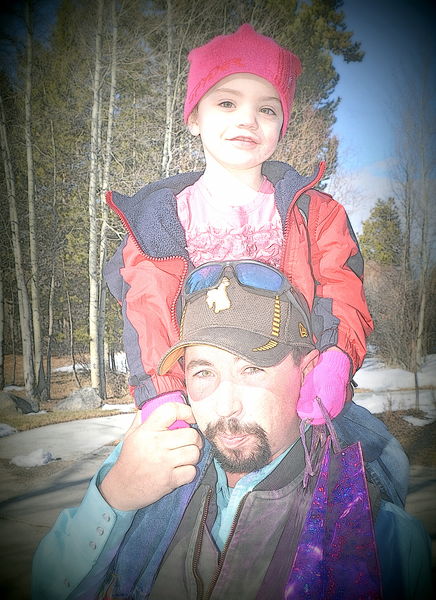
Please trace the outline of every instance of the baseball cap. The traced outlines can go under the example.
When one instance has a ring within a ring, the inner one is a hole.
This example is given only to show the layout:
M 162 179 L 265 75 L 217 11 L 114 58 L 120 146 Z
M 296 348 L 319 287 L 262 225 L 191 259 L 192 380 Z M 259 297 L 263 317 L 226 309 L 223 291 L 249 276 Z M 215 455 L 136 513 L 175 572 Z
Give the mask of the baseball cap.
M 222 349 L 238 356 L 259 367 L 269 367 L 278 364 L 297 346 L 309 351 L 315 347 L 311 330 L 309 312 L 305 299 L 289 282 L 279 270 L 258 261 L 244 260 L 208 263 L 192 271 L 185 283 L 182 296 L 183 310 L 180 331 L 180 341 L 169 349 L 158 366 L 158 374 L 165 374 L 183 354 L 186 346 L 207 345 Z

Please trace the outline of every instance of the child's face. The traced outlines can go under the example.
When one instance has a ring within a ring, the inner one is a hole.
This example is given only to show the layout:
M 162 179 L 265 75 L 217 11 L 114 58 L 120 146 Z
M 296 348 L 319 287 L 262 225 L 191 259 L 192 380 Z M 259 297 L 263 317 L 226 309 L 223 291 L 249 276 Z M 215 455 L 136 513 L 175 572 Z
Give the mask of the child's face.
M 271 157 L 279 141 L 283 120 L 283 114 L 278 92 L 268 81 L 255 75 L 242 73 L 229 76 L 220 81 L 204 95 L 189 119 L 189 129 L 195 135 L 200 135 L 208 165 L 212 160 L 237 175 L 250 172 L 259 176 L 262 163 Z

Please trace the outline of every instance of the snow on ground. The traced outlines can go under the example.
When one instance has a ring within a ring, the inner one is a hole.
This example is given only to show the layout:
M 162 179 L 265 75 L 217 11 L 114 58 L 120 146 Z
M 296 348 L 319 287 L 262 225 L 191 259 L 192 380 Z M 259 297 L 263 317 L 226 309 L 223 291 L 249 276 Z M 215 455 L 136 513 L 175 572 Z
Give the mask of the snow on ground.
M 385 391 L 375 393 L 369 392 L 358 392 L 357 389 L 353 399 L 358 404 L 365 407 L 371 412 L 375 414 L 387 411 L 407 410 L 416 407 L 415 390 Z M 436 420 L 436 397 L 435 390 L 420 390 L 419 397 L 419 409 L 425 413 L 426 419 L 418 419 L 412 424 L 423 425 Z M 410 422 L 413 417 L 404 417 Z
M 16 391 L 25 390 L 25 388 L 24 386 L 8 385 L 4 387 L 3 391 L 8 392 Z
M 115 368 L 115 372 L 120 373 L 127 373 L 128 369 L 126 356 L 124 352 L 119 352 L 114 355 Z M 73 372 L 73 365 L 68 365 L 53 369 L 53 371 L 58 372 Z M 89 370 L 90 367 L 89 364 L 79 363 L 75 365 L 75 370 L 78 371 Z
M 10 463 L 20 467 L 28 467 L 40 466 L 52 461 L 55 460 L 50 452 L 46 451 L 42 449 L 37 449 L 27 455 L 21 455 L 13 457 L 10 461 Z
M 355 374 L 354 379 L 360 388 L 364 388 L 374 392 L 398 390 L 408 388 L 415 388 L 414 373 L 400 369 L 387 368 L 379 359 L 375 357 L 365 359 L 361 369 Z M 432 386 L 436 388 L 436 353 L 428 356 L 422 368 L 418 374 L 418 384 L 420 388 Z
M 0 423 L 0 438 L 3 437 L 5 437 L 14 433 L 16 433 L 16 429 L 4 423 Z
M 363 406 L 375 414 L 390 410 L 405 410 L 417 407 L 414 386 L 414 377 L 413 373 L 400 369 L 387 368 L 378 358 L 371 357 L 365 360 L 361 369 L 355 374 L 354 379 L 358 385 L 354 398 L 356 403 Z M 421 370 L 418 374 L 418 383 L 420 387 L 419 396 L 419 407 L 425 414 L 425 419 L 418 419 L 414 417 L 404 417 L 407 421 L 415 425 L 424 425 L 436 420 L 436 370 L 436 355 L 428 355 Z M 359 388 L 366 390 L 360 392 Z
M 104 404 L 101 408 L 101 410 L 113 410 L 117 409 L 121 412 L 131 412 L 133 411 L 135 407 L 135 403 L 130 403 L 128 404 Z
M 128 371 L 127 361 L 126 356 L 124 352 L 119 352 L 115 354 L 115 370 L 120 373 L 127 373 Z
M 74 370 L 77 372 L 89 369 L 89 365 L 81 364 L 76 364 L 74 368 L 73 369 L 73 365 L 68 365 L 60 367 L 55 368 L 51 371 L 56 372 L 63 372 L 70 373 L 74 372 Z

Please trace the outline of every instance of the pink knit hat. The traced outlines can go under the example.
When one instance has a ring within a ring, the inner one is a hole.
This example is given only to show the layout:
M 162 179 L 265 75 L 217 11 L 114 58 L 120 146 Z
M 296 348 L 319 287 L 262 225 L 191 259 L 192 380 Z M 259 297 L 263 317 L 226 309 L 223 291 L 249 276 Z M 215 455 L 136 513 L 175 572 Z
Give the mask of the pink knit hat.
M 184 109 L 184 119 L 186 123 L 192 111 L 207 91 L 223 78 L 236 73 L 249 73 L 262 77 L 271 83 L 279 93 L 284 117 L 281 135 L 286 133 L 294 95 L 297 77 L 301 74 L 301 64 L 299 58 L 276 43 L 273 39 L 257 33 L 250 24 L 243 24 L 234 34 L 217 36 L 204 45 L 194 49 L 189 54 L 190 69 L 188 74 L 187 91 Z

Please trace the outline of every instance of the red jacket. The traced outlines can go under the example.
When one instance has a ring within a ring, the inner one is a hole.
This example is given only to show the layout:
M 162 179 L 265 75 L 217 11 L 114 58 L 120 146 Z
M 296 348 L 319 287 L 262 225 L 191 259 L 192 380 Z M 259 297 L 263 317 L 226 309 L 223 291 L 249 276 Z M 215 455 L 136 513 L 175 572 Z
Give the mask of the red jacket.
M 107 266 L 105 274 L 110 289 L 122 306 L 124 325 L 124 344 L 137 406 L 157 394 L 184 387 L 182 369 L 177 363 L 167 375 L 158 376 L 156 370 L 161 357 L 179 338 L 177 303 L 187 271 L 193 268 L 186 250 L 186 241 L 184 231 L 177 216 L 176 195 L 199 178 L 202 173 L 185 173 L 146 186 L 131 198 L 109 191 L 107 202 L 120 217 L 128 234 Z M 323 163 L 315 177 L 306 178 L 284 163 L 270 161 L 264 164 L 263 172 L 274 185 L 276 205 L 284 226 L 285 239 L 280 267 L 294 285 L 304 293 L 312 312 L 312 324 L 320 351 L 336 345 L 350 357 L 354 371 L 360 367 L 366 352 L 366 338 L 373 326 L 363 291 L 363 262 L 355 236 L 343 207 L 329 195 L 313 189 L 321 178 L 325 167 Z

